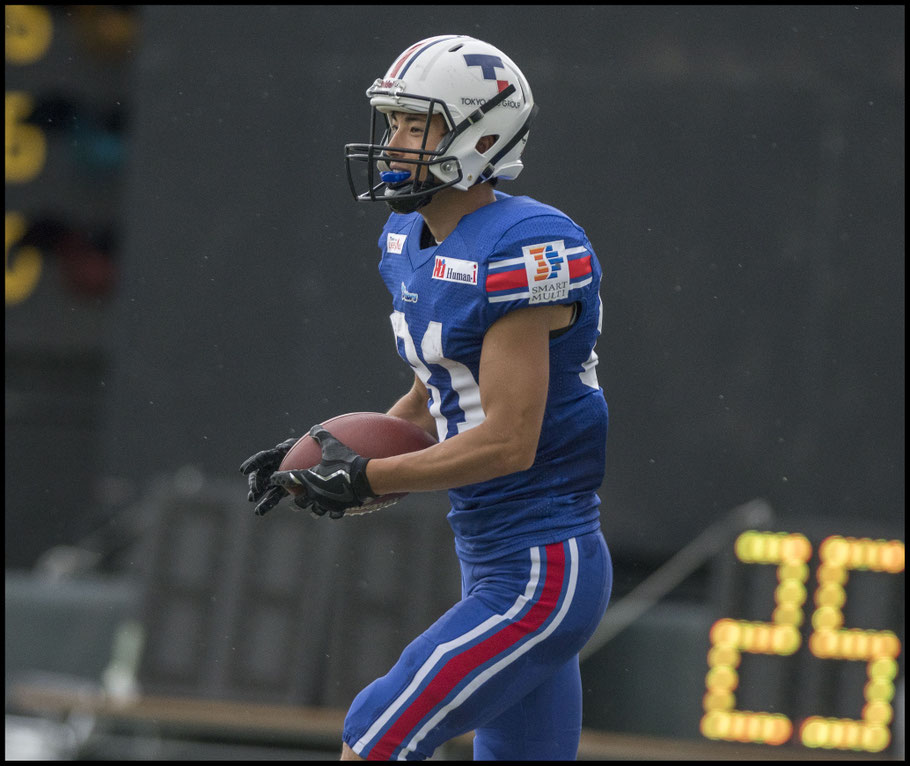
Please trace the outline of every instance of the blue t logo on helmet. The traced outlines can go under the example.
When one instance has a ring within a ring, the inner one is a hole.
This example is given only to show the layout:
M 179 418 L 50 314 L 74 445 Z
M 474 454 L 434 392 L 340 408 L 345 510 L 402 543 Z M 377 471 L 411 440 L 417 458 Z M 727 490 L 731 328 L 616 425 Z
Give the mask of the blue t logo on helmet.
M 496 80 L 500 92 L 508 86 L 508 82 L 504 80 L 499 80 L 494 72 L 496 68 L 505 69 L 504 65 L 501 59 L 497 56 L 485 54 L 465 54 L 464 57 L 465 62 L 469 67 L 480 66 L 484 79 L 491 80 Z

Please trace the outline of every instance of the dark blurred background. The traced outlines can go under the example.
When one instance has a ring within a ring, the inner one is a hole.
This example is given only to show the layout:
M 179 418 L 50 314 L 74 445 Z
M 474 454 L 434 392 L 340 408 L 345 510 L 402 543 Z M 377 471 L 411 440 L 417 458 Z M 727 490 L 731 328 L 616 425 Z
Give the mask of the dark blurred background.
M 282 510 L 253 522 L 237 467 L 245 457 L 343 411 L 388 409 L 412 379 L 395 352 L 375 243 L 387 210 L 353 202 L 344 171 L 343 144 L 367 139 L 370 112 L 364 90 L 413 41 L 440 33 L 472 34 L 505 50 L 526 73 L 540 108 L 520 179 L 502 188 L 556 205 L 585 228 L 602 262 L 604 313 L 598 372 L 611 412 L 602 518 L 616 567 L 616 604 L 731 510 L 758 497 L 774 512 L 768 531 L 802 532 L 815 548 L 831 534 L 904 539 L 904 10 L 902 6 L 6 6 L 6 524 L 8 708 L 11 668 L 100 678 L 125 624 L 138 625 L 144 648 L 136 671 L 144 689 L 169 694 L 340 708 L 456 597 L 460 586 L 442 492 L 411 497 L 386 513 L 331 525 Z M 710 625 L 729 608 L 716 584 L 733 537 L 719 555 L 698 560 L 652 609 L 585 664 L 588 725 L 599 730 L 698 739 Z M 903 632 L 903 577 L 878 573 L 855 579 L 856 599 L 880 604 L 862 628 Z M 88 614 L 83 601 L 107 592 L 90 657 L 59 649 L 61 613 Z M 861 678 L 850 703 L 821 713 L 859 718 Z M 655 699 L 654 689 L 670 682 L 681 690 L 677 700 Z M 733 617 L 768 621 L 774 600 L 766 606 Z

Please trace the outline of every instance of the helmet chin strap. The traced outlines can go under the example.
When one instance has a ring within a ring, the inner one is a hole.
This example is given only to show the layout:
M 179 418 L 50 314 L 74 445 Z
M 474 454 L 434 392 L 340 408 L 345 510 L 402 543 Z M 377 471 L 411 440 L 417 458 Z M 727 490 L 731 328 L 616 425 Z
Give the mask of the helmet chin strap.
M 426 193 L 415 196 L 409 196 L 404 198 L 400 198 L 388 193 L 393 190 L 389 188 L 385 191 L 386 198 L 386 202 L 393 212 L 401 214 L 409 214 L 415 212 L 422 207 L 430 202 L 432 197 L 439 189 L 436 185 L 432 185 L 423 182 L 416 184 L 411 188 L 412 193 L 426 190 Z
M 389 207 L 393 212 L 400 214 L 409 214 L 415 212 L 420 208 L 429 203 L 432 193 L 417 198 L 399 199 L 398 200 L 392 199 L 386 200 Z

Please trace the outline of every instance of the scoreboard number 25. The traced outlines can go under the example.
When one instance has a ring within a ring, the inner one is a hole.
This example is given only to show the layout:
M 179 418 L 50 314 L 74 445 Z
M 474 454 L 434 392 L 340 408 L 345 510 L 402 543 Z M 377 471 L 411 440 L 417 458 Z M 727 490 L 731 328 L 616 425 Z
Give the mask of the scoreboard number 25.
M 866 662 L 867 680 L 859 719 L 809 716 L 796 726 L 786 714 L 737 710 L 735 692 L 740 682 L 738 670 L 743 653 L 788 656 L 800 649 L 812 545 L 802 533 L 743 531 L 734 544 L 735 557 L 744 564 L 777 565 L 777 585 L 774 592 L 775 605 L 769 622 L 722 618 L 712 625 L 700 733 L 712 740 L 780 745 L 793 741 L 806 747 L 878 753 L 888 748 L 891 738 L 892 708 L 901 642 L 891 630 L 868 630 L 844 626 L 845 588 L 851 569 L 896 574 L 904 570 L 904 542 L 832 535 L 821 541 L 807 649 L 815 658 Z

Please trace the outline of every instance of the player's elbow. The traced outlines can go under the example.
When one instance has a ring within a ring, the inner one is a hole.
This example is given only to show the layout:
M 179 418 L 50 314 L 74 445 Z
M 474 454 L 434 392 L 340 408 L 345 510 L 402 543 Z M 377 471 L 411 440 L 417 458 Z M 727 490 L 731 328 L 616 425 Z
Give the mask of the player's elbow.
M 530 469 L 535 460 L 539 438 L 539 429 L 524 429 L 516 427 L 503 433 L 500 442 L 496 448 L 496 457 L 500 474 L 505 475 Z
M 517 450 L 511 454 L 504 467 L 503 474 L 508 474 L 515 473 L 527 470 L 533 465 L 536 455 L 536 450 L 530 450 L 525 449 L 521 451 Z

